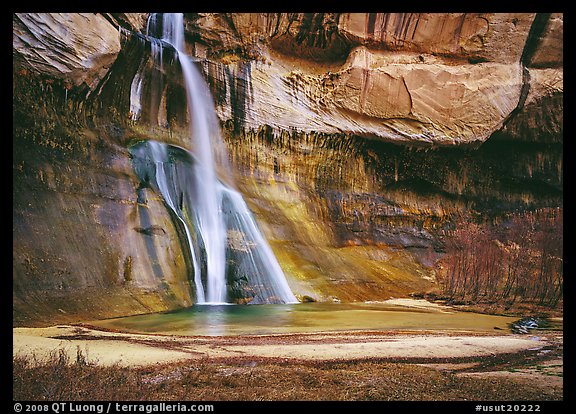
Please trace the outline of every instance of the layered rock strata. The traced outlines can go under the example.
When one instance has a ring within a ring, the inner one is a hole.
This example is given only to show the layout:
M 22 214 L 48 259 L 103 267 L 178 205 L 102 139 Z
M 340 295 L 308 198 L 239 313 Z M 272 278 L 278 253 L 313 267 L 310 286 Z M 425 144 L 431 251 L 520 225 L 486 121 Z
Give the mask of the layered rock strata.
M 508 125 L 528 123 L 537 116 L 547 120 L 538 130 L 558 141 L 562 128 L 561 110 L 562 82 L 562 14 L 477 14 L 455 13 L 422 14 L 414 13 L 355 13 L 338 15 L 317 13 L 313 14 L 232 14 L 226 19 L 212 15 L 195 16 L 190 28 L 198 54 L 220 59 L 234 73 L 236 84 L 245 83 L 249 101 L 240 121 L 253 129 L 264 123 L 278 129 L 292 127 L 304 131 L 340 132 L 391 141 L 421 142 L 438 145 L 484 141 L 498 130 L 520 139 L 520 129 Z M 227 118 L 235 103 L 228 100 L 220 108 L 222 118 Z M 203 38 L 205 32 L 219 34 Z
M 442 253 L 442 236 L 457 216 L 493 217 L 517 209 L 562 206 L 563 14 L 504 13 L 500 14 L 320 13 L 185 13 L 187 50 L 195 56 L 209 83 L 226 138 L 235 179 L 271 243 L 295 293 L 323 300 L 378 300 L 434 287 L 433 260 Z M 147 13 L 74 14 L 56 13 L 13 14 L 13 218 L 13 319 L 16 324 L 48 324 L 173 309 L 192 304 L 189 269 L 181 237 L 160 196 L 141 186 L 132 169 L 128 147 L 138 140 L 153 139 L 191 149 L 185 95 L 179 67 L 169 46 L 165 45 L 161 65 L 153 58 L 153 42 L 145 36 Z

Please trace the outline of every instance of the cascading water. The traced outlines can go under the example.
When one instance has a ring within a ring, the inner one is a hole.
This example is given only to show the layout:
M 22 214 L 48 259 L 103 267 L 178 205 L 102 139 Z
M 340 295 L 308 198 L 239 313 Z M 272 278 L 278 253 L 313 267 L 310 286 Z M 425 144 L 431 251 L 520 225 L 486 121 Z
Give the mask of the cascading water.
M 208 303 L 226 303 L 225 255 L 226 232 L 224 226 L 217 188 L 217 182 L 212 151 L 211 140 L 217 139 L 218 127 L 213 109 L 213 103 L 204 81 L 184 51 L 184 34 L 183 13 L 165 13 L 163 17 L 163 32 L 162 39 L 174 46 L 181 66 L 186 88 L 188 105 L 191 121 L 191 134 L 198 162 L 195 166 L 196 189 L 198 193 L 196 210 L 199 224 L 199 232 L 203 240 L 206 254 L 208 276 L 206 298 Z
M 173 187 L 176 181 L 172 176 L 169 163 L 167 163 L 168 155 L 166 146 L 160 143 L 153 141 L 148 141 L 152 161 L 154 162 L 156 183 L 165 201 L 182 224 L 186 234 L 186 240 L 188 241 L 194 273 L 194 281 L 197 294 L 197 301 L 200 303 L 206 303 L 205 295 L 201 278 L 201 270 L 198 263 L 197 252 L 193 242 L 192 235 L 183 213 L 182 209 L 178 207 L 174 200 L 174 195 L 177 194 L 177 188 Z
M 194 155 L 187 158 L 182 149 L 151 141 L 136 147 L 132 151 L 135 162 L 135 168 L 140 177 L 154 177 L 154 183 L 150 183 L 162 194 L 167 205 L 184 228 L 192 263 L 197 304 L 226 304 L 229 291 L 250 303 L 293 303 L 297 302 L 273 253 L 257 226 L 241 195 L 218 180 L 215 167 L 215 146 L 222 147 L 222 140 L 212 98 L 206 83 L 184 51 L 184 34 L 183 13 L 152 14 L 147 27 L 148 36 L 158 33 L 163 41 L 172 45 L 176 51 L 184 79 L 191 125 L 191 136 Z M 153 57 L 162 57 L 162 42 L 154 41 Z M 177 152 L 188 161 L 179 163 L 169 156 Z M 158 26 L 161 22 L 161 34 Z

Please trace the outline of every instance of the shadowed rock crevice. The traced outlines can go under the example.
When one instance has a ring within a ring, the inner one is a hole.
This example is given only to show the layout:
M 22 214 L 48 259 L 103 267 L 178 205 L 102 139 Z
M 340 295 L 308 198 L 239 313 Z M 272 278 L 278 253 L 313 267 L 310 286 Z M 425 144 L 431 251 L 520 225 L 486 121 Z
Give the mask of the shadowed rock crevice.
M 522 70 L 522 86 L 518 103 L 509 115 L 504 121 L 503 125 L 504 129 L 511 118 L 512 119 L 523 109 L 530 90 L 530 73 L 528 69 L 531 65 L 532 58 L 536 51 L 542 39 L 541 38 L 545 31 L 550 17 L 550 13 L 537 13 L 533 21 L 520 58 L 520 62 L 523 67 Z

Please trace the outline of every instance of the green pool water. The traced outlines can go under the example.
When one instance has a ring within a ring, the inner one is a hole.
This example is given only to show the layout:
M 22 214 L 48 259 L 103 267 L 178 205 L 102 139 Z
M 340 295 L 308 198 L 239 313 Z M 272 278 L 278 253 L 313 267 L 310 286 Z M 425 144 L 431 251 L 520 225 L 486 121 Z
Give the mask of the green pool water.
M 432 308 L 431 309 L 396 305 L 384 303 L 308 303 L 277 305 L 196 305 L 183 310 L 126 317 L 90 322 L 94 326 L 130 332 L 193 336 L 256 335 L 360 330 L 412 330 L 496 332 L 511 332 L 510 324 L 519 319 L 514 317 L 488 315 Z

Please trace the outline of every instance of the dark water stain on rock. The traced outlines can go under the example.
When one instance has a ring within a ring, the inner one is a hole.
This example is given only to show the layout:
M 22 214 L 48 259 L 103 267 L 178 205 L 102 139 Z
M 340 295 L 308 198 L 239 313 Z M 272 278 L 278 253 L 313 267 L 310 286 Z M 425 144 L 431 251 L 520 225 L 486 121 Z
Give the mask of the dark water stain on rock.
M 161 227 L 160 226 L 152 225 L 152 226 L 144 228 L 140 227 L 135 227 L 134 230 L 145 235 L 150 236 L 161 235 L 165 235 L 166 231 Z

